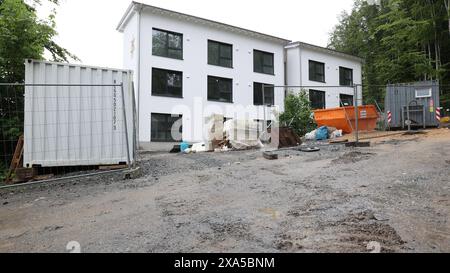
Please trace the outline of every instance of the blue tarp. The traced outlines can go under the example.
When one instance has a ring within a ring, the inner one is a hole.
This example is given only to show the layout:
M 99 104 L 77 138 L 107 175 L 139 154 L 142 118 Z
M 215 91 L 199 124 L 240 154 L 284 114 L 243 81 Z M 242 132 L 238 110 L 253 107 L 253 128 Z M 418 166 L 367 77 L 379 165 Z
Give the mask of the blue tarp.
M 316 140 L 327 140 L 328 138 L 328 128 L 325 126 L 318 128 L 316 132 Z

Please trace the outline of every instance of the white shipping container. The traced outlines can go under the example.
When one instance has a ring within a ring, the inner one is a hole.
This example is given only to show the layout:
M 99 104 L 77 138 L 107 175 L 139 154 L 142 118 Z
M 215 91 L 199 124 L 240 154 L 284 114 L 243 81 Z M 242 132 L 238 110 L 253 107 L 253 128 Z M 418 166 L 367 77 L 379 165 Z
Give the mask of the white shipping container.
M 50 167 L 73 166 L 110 165 L 128 163 L 128 156 L 132 162 L 134 159 L 134 119 L 133 76 L 131 71 L 43 61 L 26 60 L 25 65 L 26 76 L 24 120 L 24 167 L 28 168 L 34 166 Z M 128 139 L 129 155 L 128 155 L 127 142 L 121 87 L 114 84 L 123 84 L 124 98 L 124 103 L 126 111 L 126 123 L 128 131 Z

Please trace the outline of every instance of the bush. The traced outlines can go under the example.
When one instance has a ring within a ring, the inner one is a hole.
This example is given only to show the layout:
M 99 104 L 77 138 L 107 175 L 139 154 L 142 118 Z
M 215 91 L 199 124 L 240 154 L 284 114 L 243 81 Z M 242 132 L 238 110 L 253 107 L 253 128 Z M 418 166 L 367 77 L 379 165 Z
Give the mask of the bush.
M 314 121 L 312 109 L 310 103 L 309 98 L 305 90 L 303 90 L 297 94 L 290 93 L 286 98 L 285 103 L 285 111 L 279 117 L 280 125 L 283 126 L 291 127 L 299 136 L 303 136 L 307 133 L 313 130 L 317 127 Z

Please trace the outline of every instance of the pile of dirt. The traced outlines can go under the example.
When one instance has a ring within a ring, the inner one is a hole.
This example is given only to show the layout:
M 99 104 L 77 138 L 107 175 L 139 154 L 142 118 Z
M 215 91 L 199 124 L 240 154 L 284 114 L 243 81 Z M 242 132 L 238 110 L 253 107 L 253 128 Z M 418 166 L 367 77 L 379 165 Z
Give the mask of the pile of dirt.
M 355 163 L 360 161 L 367 160 L 374 156 L 375 154 L 373 153 L 356 151 L 352 151 L 344 154 L 338 158 L 333 160 L 332 163 L 335 164 L 348 164 Z
M 378 220 L 377 219 L 372 211 L 368 210 L 359 213 L 351 214 L 346 218 L 338 222 L 337 224 L 345 229 L 343 233 L 344 235 L 341 241 L 347 244 L 354 245 L 355 249 L 359 248 L 362 250 L 371 242 L 376 242 L 380 244 L 382 252 L 394 252 L 405 243 L 398 234 L 396 230 L 388 224 Z

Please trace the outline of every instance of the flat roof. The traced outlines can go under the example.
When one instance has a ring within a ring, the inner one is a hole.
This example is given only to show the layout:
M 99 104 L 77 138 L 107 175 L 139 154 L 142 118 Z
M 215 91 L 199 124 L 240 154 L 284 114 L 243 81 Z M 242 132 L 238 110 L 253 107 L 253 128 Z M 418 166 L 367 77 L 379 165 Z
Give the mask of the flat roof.
M 133 12 L 140 9 L 144 9 L 157 14 L 173 17 L 183 20 L 197 22 L 209 25 L 212 27 L 223 29 L 233 32 L 250 36 L 256 38 L 268 40 L 279 43 L 285 45 L 289 44 L 292 40 L 285 39 L 255 31 L 211 20 L 178 12 L 166 9 L 153 6 L 146 4 L 133 1 L 130 5 L 120 21 L 117 27 L 117 31 L 123 32 L 124 28 L 133 14 Z
M 334 55 L 337 56 L 358 61 L 362 63 L 365 61 L 363 58 L 346 53 L 335 50 L 328 48 L 318 46 L 298 41 L 297 42 L 293 42 L 287 45 L 286 47 L 287 49 L 296 47 L 300 47 L 309 49 Z

